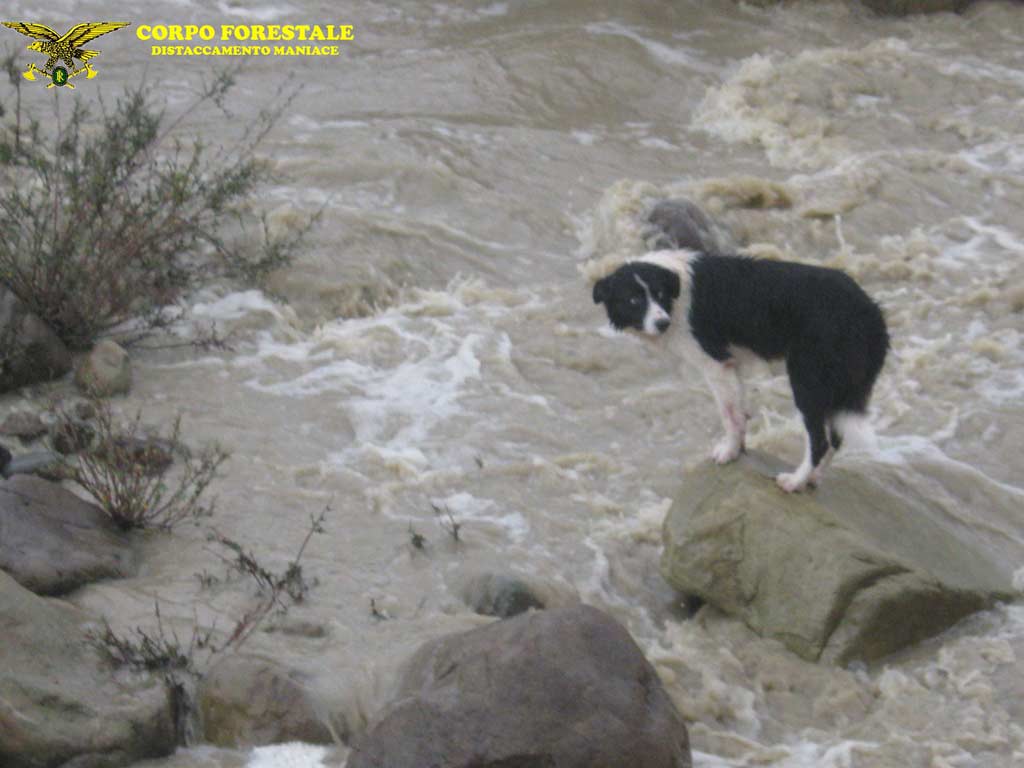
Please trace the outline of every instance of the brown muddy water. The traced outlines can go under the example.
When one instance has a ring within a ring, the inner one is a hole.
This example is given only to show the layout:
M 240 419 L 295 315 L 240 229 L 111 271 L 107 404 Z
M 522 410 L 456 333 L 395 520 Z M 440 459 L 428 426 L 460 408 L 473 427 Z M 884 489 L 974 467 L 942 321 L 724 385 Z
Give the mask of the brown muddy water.
M 725 1 L 348 3 L 181 0 L 166 4 L 122 3 L 117 15 L 139 23 L 352 23 L 357 37 L 336 59 L 266 58 L 247 61 L 226 117 L 211 113 L 198 119 L 206 138 L 227 140 L 283 87 L 303 87 L 264 149 L 285 178 L 262 198 L 280 221 L 325 207 L 325 217 L 304 257 L 263 292 L 213 288 L 194 298 L 179 333 L 209 322 L 236 333 L 234 352 L 138 352 L 133 393 L 117 407 L 156 424 L 182 412 L 190 441 L 219 440 L 232 450 L 212 524 L 281 568 L 300 546 L 310 514 L 330 505 L 326 534 L 312 539 L 303 566 L 319 583 L 285 623 L 323 625 L 325 635 L 256 632 L 246 647 L 311 672 L 318 696 L 355 732 L 387 701 L 396 665 L 424 639 L 479 624 L 460 593 L 470 573 L 497 568 L 544 578 L 555 595 L 577 595 L 624 621 L 649 656 L 690 725 L 696 766 L 1004 768 L 1024 763 L 1024 604 L 1002 606 L 899 658 L 872 668 L 834 669 L 805 663 L 711 610 L 685 621 L 657 572 L 662 518 L 683 464 L 702 460 L 718 427 L 710 397 L 697 379 L 683 380 L 643 343 L 608 332 L 585 280 L 602 262 L 639 251 L 639 219 L 648 204 L 669 195 L 689 195 L 721 219 L 747 251 L 844 267 L 885 307 L 895 344 L 873 398 L 877 445 L 837 461 L 876 462 L 959 506 L 965 523 L 993 529 L 1018 551 L 1024 544 L 1024 350 L 1024 5 L 982 2 L 962 16 L 880 19 L 853 5 L 808 2 L 765 11 Z M 237 579 L 205 589 L 195 574 L 222 572 L 201 526 L 147 539 L 144 571 L 136 579 L 90 586 L 72 600 L 123 628 L 151 624 L 155 599 L 167 621 L 186 637 L 193 620 L 224 628 L 254 600 L 250 586 Z M 143 76 L 173 106 L 184 102 L 216 61 L 149 57 L 147 44 L 111 36 L 97 67 L 102 77 L 61 98 L 95 99 Z M 765 368 L 752 383 L 752 444 L 797 460 L 802 436 L 784 377 Z M 147 768 L 337 765 L 345 751 L 295 746 L 236 753 L 195 746 Z M 107 3 L 54 0 L 45 10 L 55 26 L 110 15 Z M 434 508 L 447 508 L 462 525 L 458 546 L 444 532 Z M 4 16 L 36 18 L 40 7 L 17 0 Z M 409 526 L 428 538 L 424 552 L 409 546 Z M 28 98 L 42 102 L 54 96 L 37 87 Z M 371 616 L 370 600 L 391 618 Z

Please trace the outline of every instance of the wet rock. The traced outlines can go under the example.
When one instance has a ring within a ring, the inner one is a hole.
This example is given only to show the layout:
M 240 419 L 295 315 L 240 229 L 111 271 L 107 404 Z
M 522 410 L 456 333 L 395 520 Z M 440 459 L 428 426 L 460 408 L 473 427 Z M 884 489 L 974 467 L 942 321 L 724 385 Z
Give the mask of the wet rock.
M 0 472 L 6 469 L 12 459 L 12 454 L 4 445 L 0 444 Z
M 531 610 L 538 610 L 578 602 L 578 594 L 569 587 L 535 576 L 528 576 L 510 572 L 472 571 L 461 575 L 457 590 L 469 608 L 478 614 L 506 618 Z
M 19 585 L 13 578 L 0 570 L 0 625 L 3 637 L 0 649 L 0 763 L 5 768 L 53 768 L 69 766 L 76 768 L 116 768 L 146 758 L 167 755 L 175 750 L 175 731 L 171 696 L 161 680 L 148 674 L 114 670 L 85 637 L 90 617 L 63 601 L 39 597 Z
M 83 500 L 58 485 L 36 477 L 20 475 L 0 483 L 0 567 L 12 575 L 20 584 L 38 594 L 53 595 L 65 593 L 91 581 L 133 575 L 136 569 L 136 560 L 128 539 L 98 507 Z
M 665 250 L 686 249 L 705 252 L 715 252 L 721 250 L 721 244 L 715 225 L 697 205 L 685 199 L 672 199 L 659 202 L 652 208 L 647 219 L 650 226 L 645 232 L 645 245 L 652 250 Z
M 423 768 L 482 768 L 504 766 L 578 768 L 690 768 L 691 759 L 686 728 L 653 670 L 626 630 L 605 613 L 579 603 L 571 607 L 533 612 L 426 643 L 413 655 L 403 675 L 398 696 L 353 750 L 347 768 Z
M 37 451 L 19 455 L 12 458 L 2 471 L 3 478 L 9 478 L 19 475 L 37 475 L 44 478 L 55 480 L 65 479 L 67 473 L 60 455 L 50 451 Z
M 905 15 L 921 13 L 948 12 L 960 12 L 964 10 L 971 4 L 972 0 L 861 0 L 866 6 L 879 13 L 893 15 Z
M 27 309 L 21 301 L 4 286 L 0 284 L 0 392 L 5 392 L 21 387 L 58 378 L 71 369 L 72 358 L 65 345 L 45 323 Z
M 782 465 L 764 454 L 751 454 L 726 467 L 704 464 L 688 472 L 665 520 L 662 573 L 671 585 L 683 593 L 695 595 L 743 621 L 760 635 L 776 638 L 805 659 L 844 664 L 853 660 L 873 660 L 938 633 L 973 612 L 1013 596 L 1012 575 L 994 564 L 975 531 L 950 517 L 924 495 L 907 492 L 908 483 L 852 467 L 832 468 L 820 489 L 804 494 L 782 494 L 772 480 Z
M 81 360 L 75 374 L 75 383 L 83 392 L 96 397 L 107 397 L 118 394 L 126 394 L 130 389 L 132 377 L 129 357 L 124 349 L 111 340 L 102 340 L 95 345 L 91 352 Z
M 57 422 L 51 430 L 50 440 L 54 450 L 61 454 L 66 455 L 77 453 L 89 447 L 95 436 L 95 429 L 89 424 L 66 418 Z
M 37 413 L 25 411 L 18 411 L 8 415 L 0 426 L 0 434 L 19 438 L 26 441 L 34 440 L 47 432 L 47 427 Z
M 199 689 L 198 704 L 206 742 L 225 747 L 243 748 L 295 741 L 323 744 L 333 743 L 330 729 L 323 722 L 302 674 L 266 658 L 254 655 L 225 657 L 210 670 Z
M 920 13 L 949 12 L 960 12 L 966 9 L 973 0 L 862 0 L 864 5 L 881 14 L 901 16 Z M 783 0 L 745 0 L 751 4 L 763 7 L 782 4 Z
M 96 407 L 92 402 L 86 401 L 78 401 L 73 408 L 73 416 L 80 421 L 88 421 L 94 419 L 98 413 Z

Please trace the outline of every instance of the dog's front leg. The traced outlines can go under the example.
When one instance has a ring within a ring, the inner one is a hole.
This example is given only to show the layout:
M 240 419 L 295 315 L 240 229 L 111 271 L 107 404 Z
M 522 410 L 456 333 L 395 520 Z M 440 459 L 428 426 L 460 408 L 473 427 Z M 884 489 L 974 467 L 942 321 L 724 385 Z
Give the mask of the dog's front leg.
M 725 432 L 725 434 L 714 446 L 711 455 L 716 463 L 723 464 L 736 460 L 744 448 L 747 419 L 744 390 L 738 363 L 733 358 L 721 362 L 710 359 L 701 365 L 704 377 L 713 394 Z

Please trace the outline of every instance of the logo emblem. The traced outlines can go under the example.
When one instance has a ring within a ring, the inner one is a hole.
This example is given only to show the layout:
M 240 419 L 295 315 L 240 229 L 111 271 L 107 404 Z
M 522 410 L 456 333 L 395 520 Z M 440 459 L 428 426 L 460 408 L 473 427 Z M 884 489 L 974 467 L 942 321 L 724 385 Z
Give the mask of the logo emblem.
M 49 81 L 47 88 L 64 86 L 74 90 L 71 79 L 84 73 L 90 80 L 98 74 L 89 61 L 99 55 L 100 51 L 85 49 L 82 46 L 100 36 L 127 26 L 130 22 L 87 22 L 76 25 L 63 35 L 43 24 L 22 22 L 1 22 L 6 26 L 36 40 L 27 49 L 47 56 L 48 60 L 42 70 L 32 62 L 22 76 L 34 82 L 37 72 Z M 80 60 L 83 66 L 76 68 L 75 60 Z M 67 67 L 55 66 L 61 60 Z

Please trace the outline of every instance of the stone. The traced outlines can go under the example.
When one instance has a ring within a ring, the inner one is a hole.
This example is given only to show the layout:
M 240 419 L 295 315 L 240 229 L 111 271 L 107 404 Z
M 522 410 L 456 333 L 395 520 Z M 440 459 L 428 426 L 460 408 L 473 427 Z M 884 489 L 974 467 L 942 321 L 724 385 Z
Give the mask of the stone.
M 497 571 L 473 571 L 459 575 L 459 583 L 455 588 L 469 608 L 478 614 L 503 618 L 508 618 L 530 610 L 537 610 L 579 602 L 579 595 L 571 588 L 537 576 Z
M 705 463 L 688 471 L 664 521 L 661 569 L 666 580 L 680 592 L 698 596 L 726 613 L 738 617 L 761 636 L 776 638 L 802 658 L 844 665 L 854 660 L 871 661 L 939 633 L 971 613 L 1013 597 L 1012 574 L 992 561 L 989 545 L 969 526 L 958 524 L 924 493 L 910 493 L 911 483 L 896 470 L 885 473 L 852 466 L 831 469 L 820 489 L 802 494 L 783 494 L 774 484 L 774 475 L 784 466 L 777 459 L 754 452 L 725 467 Z
M 132 378 L 130 362 L 127 352 L 116 343 L 110 340 L 102 340 L 81 360 L 75 374 L 75 384 L 85 393 L 95 397 L 107 397 L 119 394 L 126 394 L 130 389 Z
M 49 479 L 64 479 L 65 468 L 60 455 L 51 451 L 36 451 L 15 456 L 3 467 L 2 474 L 4 478 L 10 478 L 17 475 L 37 475 Z
M 0 763 L 5 768 L 118 768 L 142 759 L 169 755 L 177 746 L 172 695 L 161 678 L 140 671 L 115 669 L 87 639 L 90 617 L 64 601 L 36 596 L 18 584 L 12 577 L 0 570 L 0 624 L 3 640 L 0 644 Z
M 962 12 L 971 4 L 972 0 L 862 0 L 865 5 L 878 13 L 899 16 L 922 13 L 949 12 Z
M 34 440 L 47 432 L 47 427 L 37 413 L 26 411 L 18 411 L 9 414 L 0 425 L 0 434 L 20 438 L 26 441 Z
M 684 199 L 671 199 L 658 202 L 651 210 L 647 218 L 649 227 L 644 233 L 645 244 L 651 250 L 666 250 L 686 249 L 704 252 L 716 252 L 721 250 L 722 244 L 714 223 L 696 204 Z
M 11 453 L 6 446 L 0 444 L 0 472 L 6 469 L 13 457 Z
M 689 768 L 692 762 L 686 728 L 655 672 L 626 630 L 608 615 L 590 606 L 580 605 L 532 612 L 425 643 L 413 656 L 403 671 L 396 700 L 378 717 L 365 737 L 356 741 L 347 768 L 513 768 Z
M 136 570 L 136 558 L 129 540 L 100 508 L 81 499 L 55 483 L 28 475 L 18 475 L 0 483 L 0 568 L 8 572 L 23 586 L 38 594 L 51 595 L 63 594 L 91 581 L 133 575 Z
M 296 741 L 320 744 L 333 744 L 331 731 L 318 714 L 319 707 L 309 692 L 309 685 L 300 672 L 283 666 L 268 658 L 255 655 L 227 656 L 213 666 L 202 682 L 198 695 L 198 704 L 205 741 L 221 747 L 243 748 Z
M 68 418 L 63 418 L 52 426 L 50 437 L 50 441 L 55 451 L 63 455 L 68 455 L 80 452 L 90 446 L 95 436 L 95 429 L 87 423 Z
M 66 346 L 48 326 L 27 308 L 21 300 L 5 286 L 0 285 L 0 394 L 25 386 L 51 380 L 62 376 L 70 370 L 72 365 L 71 355 Z

